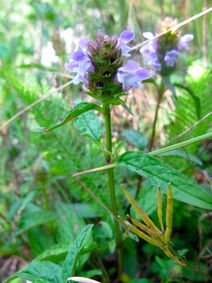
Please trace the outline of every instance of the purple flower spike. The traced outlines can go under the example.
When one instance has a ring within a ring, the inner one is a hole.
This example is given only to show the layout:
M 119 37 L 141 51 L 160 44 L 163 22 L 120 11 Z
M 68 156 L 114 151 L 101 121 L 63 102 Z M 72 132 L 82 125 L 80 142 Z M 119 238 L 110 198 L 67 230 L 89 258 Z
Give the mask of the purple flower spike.
M 75 76 L 71 83 L 77 84 L 83 82 L 89 91 L 91 96 L 103 102 L 108 99 L 108 92 L 111 98 L 115 97 L 119 93 L 127 91 L 133 87 L 138 89 L 140 86 L 140 82 L 151 77 L 151 74 L 134 61 L 129 61 L 123 66 L 124 58 L 122 57 L 130 57 L 129 52 L 133 49 L 127 45 L 128 43 L 133 40 L 135 36 L 134 31 L 127 29 L 122 32 L 119 37 L 115 36 L 109 36 L 101 32 L 98 32 L 94 41 L 90 41 L 86 38 L 81 39 L 79 43 L 79 49 L 70 56 L 70 61 L 65 64 L 65 69 L 75 74 Z
M 130 53 L 131 49 L 133 49 L 126 45 L 128 44 L 126 43 L 128 43 L 134 39 L 135 35 L 134 31 L 129 29 L 128 30 L 124 30 L 118 38 L 118 42 L 117 47 L 121 49 L 122 51 L 122 55 L 126 57 L 130 57 L 129 51 Z
M 131 60 L 127 62 L 123 67 L 119 68 L 117 76 L 117 80 L 122 84 L 123 91 L 127 91 L 133 87 L 135 88 L 139 88 L 140 86 L 140 81 L 142 81 L 151 77 L 152 76 L 148 71 L 141 67 L 140 66 L 139 64 L 134 61 Z
M 169 32 L 170 27 L 176 24 L 176 20 L 170 18 L 166 18 L 158 25 L 157 33 L 164 32 L 163 36 L 156 37 L 150 32 L 146 32 L 142 34 L 148 41 L 146 45 L 140 49 L 140 53 L 143 55 L 144 63 L 152 68 L 155 74 L 159 72 L 162 76 L 165 75 L 169 75 L 175 70 L 179 56 L 182 50 L 189 50 L 189 42 L 194 39 L 192 34 L 187 34 L 181 37 L 178 32 Z
M 189 50 L 189 42 L 193 40 L 193 35 L 191 34 L 188 34 L 184 35 L 184 36 L 180 38 L 178 45 L 178 49 L 181 50 L 186 49 L 184 50 Z
M 172 50 L 168 52 L 167 52 L 164 58 L 164 62 L 165 61 L 167 66 L 172 67 L 174 67 L 176 65 L 180 52 L 176 50 Z

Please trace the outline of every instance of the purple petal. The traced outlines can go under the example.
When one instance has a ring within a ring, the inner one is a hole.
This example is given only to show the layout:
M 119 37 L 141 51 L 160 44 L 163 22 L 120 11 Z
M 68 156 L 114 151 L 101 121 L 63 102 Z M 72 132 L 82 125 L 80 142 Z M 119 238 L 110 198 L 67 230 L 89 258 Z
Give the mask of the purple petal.
M 122 67 L 118 70 L 117 79 L 122 85 L 123 91 L 128 91 L 131 87 L 138 88 L 140 87 L 140 81 L 144 80 L 151 77 L 152 76 L 148 71 L 141 67 L 140 66 L 139 64 L 134 61 L 130 60 Z
M 74 61 L 78 62 L 83 61 L 88 59 L 88 56 L 81 50 L 77 50 L 77 51 L 73 53 L 71 57 Z
M 131 48 L 124 43 L 118 43 L 117 47 L 121 49 L 122 53 L 122 56 L 128 57 L 132 56 L 130 54 L 130 51 L 133 49 Z
M 141 80 L 142 81 L 147 79 L 153 76 L 152 75 L 152 74 L 145 69 L 140 67 L 140 69 L 136 72 L 136 76 L 139 81 Z
M 130 61 L 127 61 L 123 67 L 119 68 L 119 71 L 131 73 L 137 71 L 140 67 L 138 63 L 132 60 L 128 60 Z
M 124 30 L 119 37 L 119 40 L 125 43 L 127 43 L 134 39 L 135 35 L 134 31 L 130 29 L 126 29 L 128 30 Z
M 86 51 L 89 43 L 90 42 L 88 38 L 84 38 L 79 41 L 79 46 L 85 51 Z
M 189 42 L 193 40 L 194 36 L 191 34 L 188 34 L 184 35 L 184 36 L 180 38 L 178 45 L 178 49 L 181 50 L 183 49 L 188 50 L 189 48 Z
M 64 69 L 71 72 L 75 70 L 74 69 L 78 67 L 78 64 L 76 62 L 72 61 L 69 62 L 64 64 L 66 65 L 64 67 L 66 68 Z
M 178 57 L 180 53 L 180 52 L 176 50 L 172 50 L 168 52 L 167 52 L 164 58 L 165 63 L 166 61 L 167 66 L 172 67 L 174 67 L 176 65 Z

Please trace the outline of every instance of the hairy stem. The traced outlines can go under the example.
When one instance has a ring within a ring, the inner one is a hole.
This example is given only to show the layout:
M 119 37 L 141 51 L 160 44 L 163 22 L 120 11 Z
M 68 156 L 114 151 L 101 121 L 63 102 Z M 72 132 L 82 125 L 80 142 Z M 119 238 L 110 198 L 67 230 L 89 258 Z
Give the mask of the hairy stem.
M 105 131 L 106 129 L 106 162 L 108 166 L 111 163 L 112 159 L 112 143 L 111 122 L 111 117 L 110 108 L 109 104 L 105 104 L 104 107 Z M 118 212 L 117 208 L 115 192 L 114 172 L 114 168 L 110 168 L 108 171 L 108 182 L 110 194 L 111 205 L 113 214 L 117 217 Z M 122 263 L 120 245 L 121 239 L 121 235 L 119 223 L 114 217 L 114 222 L 116 237 L 116 241 L 118 260 L 118 278 L 120 278 L 122 269 Z

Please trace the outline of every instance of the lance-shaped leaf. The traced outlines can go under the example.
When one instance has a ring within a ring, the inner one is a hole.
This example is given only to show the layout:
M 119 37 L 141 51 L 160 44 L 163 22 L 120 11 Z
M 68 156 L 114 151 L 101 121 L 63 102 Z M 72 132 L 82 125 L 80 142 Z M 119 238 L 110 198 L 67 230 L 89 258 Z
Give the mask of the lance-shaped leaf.
M 189 178 L 163 161 L 150 155 L 140 151 L 136 151 L 134 152 L 128 152 L 121 155 L 116 161 L 117 164 L 127 167 L 130 170 L 136 172 L 141 175 L 149 179 L 149 180 L 153 185 L 160 186 L 163 190 L 167 187 L 167 183 L 171 183 L 174 197 L 175 198 L 183 202 L 196 206 L 207 209 L 212 209 L 212 196 L 210 192 L 204 189 L 195 183 Z
M 78 104 L 69 111 L 55 124 L 47 128 L 44 128 L 36 130 L 36 132 L 48 132 L 60 127 L 69 122 L 73 120 L 77 117 L 86 112 L 92 110 L 97 110 L 101 112 L 102 112 L 102 108 L 98 105 L 94 103 L 84 102 L 82 102 Z
M 74 275 L 76 268 L 76 266 L 77 260 L 82 250 L 88 241 L 89 237 L 90 237 L 93 226 L 94 225 L 86 225 L 88 226 L 84 227 L 78 235 L 73 244 L 63 264 L 62 269 L 62 282 L 66 282 L 66 281 L 69 277 Z

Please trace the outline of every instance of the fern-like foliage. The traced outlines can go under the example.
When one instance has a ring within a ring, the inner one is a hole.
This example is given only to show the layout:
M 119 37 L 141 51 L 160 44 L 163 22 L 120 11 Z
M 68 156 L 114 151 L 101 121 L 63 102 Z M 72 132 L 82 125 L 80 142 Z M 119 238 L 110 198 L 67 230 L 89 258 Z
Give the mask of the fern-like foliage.
M 210 83 L 212 79 L 212 74 L 207 70 L 201 69 L 202 73 L 198 74 L 199 70 L 197 68 L 198 66 L 196 62 L 192 68 L 192 72 L 186 77 L 186 81 L 185 85 L 176 84 L 178 97 L 176 101 L 176 107 L 172 114 L 171 121 L 167 128 L 168 140 L 173 144 L 177 142 L 195 137 L 204 134 L 209 131 L 210 127 L 210 122 L 212 121 L 212 117 L 211 115 L 204 119 L 198 124 L 198 122 L 209 113 L 212 111 L 212 99 L 211 92 Z M 186 148 L 191 153 L 195 153 L 197 148 L 196 143 Z M 197 125 L 194 127 L 187 133 L 181 137 L 178 138 L 177 136 L 187 129 L 191 127 L 197 123 Z

